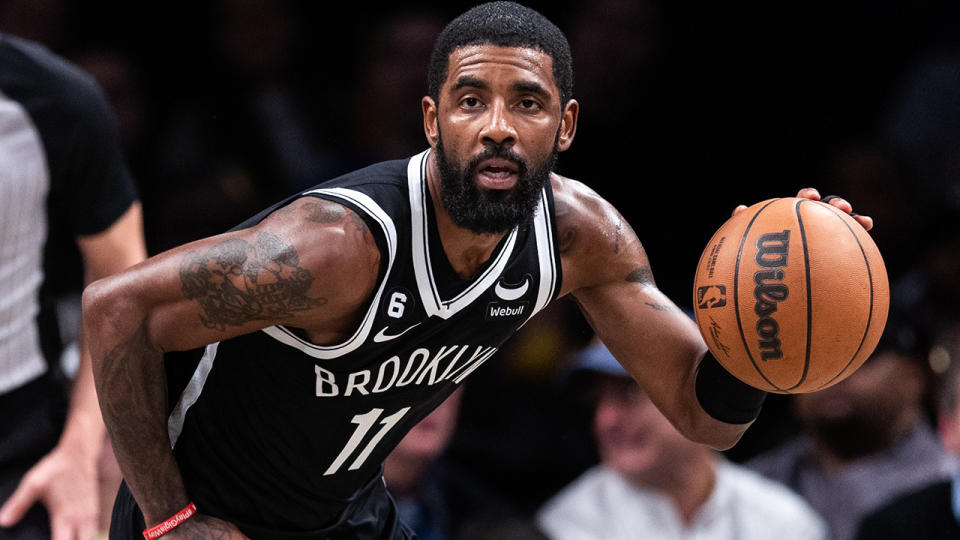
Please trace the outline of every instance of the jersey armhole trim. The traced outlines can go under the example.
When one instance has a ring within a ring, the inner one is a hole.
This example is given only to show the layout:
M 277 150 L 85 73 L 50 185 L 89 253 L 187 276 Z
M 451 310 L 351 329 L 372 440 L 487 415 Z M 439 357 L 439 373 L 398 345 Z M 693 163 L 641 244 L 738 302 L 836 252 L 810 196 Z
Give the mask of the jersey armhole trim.
M 378 306 L 396 258 L 398 237 L 395 226 L 389 215 L 369 196 L 359 191 L 343 188 L 322 188 L 305 192 L 304 195 L 316 195 L 333 200 L 347 203 L 351 209 L 360 210 L 381 227 L 386 243 L 388 259 L 386 268 L 381 277 L 379 286 L 361 323 L 353 335 L 342 343 L 330 346 L 320 346 L 304 340 L 285 327 L 280 325 L 265 328 L 260 330 L 280 342 L 295 348 L 312 357 L 319 359 L 334 359 L 349 353 L 361 346 L 366 340 L 370 333 Z
M 540 272 L 540 281 L 536 303 L 525 323 L 557 297 L 559 289 L 560 275 L 560 259 L 556 249 L 554 215 L 547 188 L 544 188 L 541 193 L 541 199 L 534 221 L 533 227 L 536 240 L 537 250 Z

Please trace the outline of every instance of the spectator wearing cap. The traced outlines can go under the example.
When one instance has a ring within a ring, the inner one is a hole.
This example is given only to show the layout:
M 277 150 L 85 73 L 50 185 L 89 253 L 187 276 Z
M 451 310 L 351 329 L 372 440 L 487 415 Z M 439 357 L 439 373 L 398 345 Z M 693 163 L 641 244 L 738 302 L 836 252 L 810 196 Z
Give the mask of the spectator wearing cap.
M 571 384 L 588 387 L 594 400 L 593 430 L 600 461 L 547 501 L 536 515 L 538 526 L 553 540 L 682 539 L 740 540 L 767 539 L 785 540 L 826 538 L 826 525 L 801 498 L 784 487 L 725 459 L 711 448 L 688 440 L 676 430 L 602 344 L 595 342 L 577 357 Z
M 791 401 L 802 429 L 798 435 L 747 462 L 747 466 L 794 489 L 825 519 L 835 540 L 849 540 L 855 537 L 859 523 L 866 515 L 899 495 L 934 481 L 950 478 L 957 469 L 957 459 L 944 450 L 928 419 L 924 406 L 929 378 L 927 364 L 930 340 L 921 326 L 914 324 L 906 314 L 892 310 L 879 344 L 868 360 L 848 378 L 833 386 L 818 392 L 794 396 Z
M 944 540 L 960 538 L 960 474 L 955 473 L 951 478 L 940 479 L 899 497 L 869 514 L 861 523 L 857 540 Z M 941 351 L 947 353 L 945 357 L 949 363 L 938 388 L 936 403 L 937 430 L 945 449 L 960 458 L 960 334 L 947 338 Z

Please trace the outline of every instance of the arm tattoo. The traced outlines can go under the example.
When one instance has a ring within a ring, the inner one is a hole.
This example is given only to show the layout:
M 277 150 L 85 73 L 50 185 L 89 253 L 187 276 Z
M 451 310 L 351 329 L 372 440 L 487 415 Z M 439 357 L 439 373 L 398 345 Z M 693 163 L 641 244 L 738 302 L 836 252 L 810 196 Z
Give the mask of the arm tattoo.
M 655 286 L 655 282 L 651 271 L 649 267 L 645 266 L 634 269 L 626 278 L 626 282 L 635 282 Z
M 322 224 L 329 224 L 339 222 L 349 214 L 344 207 L 338 204 L 327 201 L 320 202 L 308 202 L 303 204 L 301 208 L 308 212 L 306 219 L 311 222 Z M 358 231 L 365 231 L 370 230 L 364 220 L 354 212 L 350 212 L 349 215 L 353 224 Z
M 95 379 L 101 411 L 118 460 L 127 482 L 141 500 L 154 505 L 183 498 L 183 486 L 167 438 L 167 382 L 162 360 L 162 351 L 150 341 L 147 323 L 144 319 L 134 331 L 108 350 L 103 356 Z
M 166 411 L 166 386 L 158 388 L 154 385 L 144 386 L 141 381 L 144 375 L 142 356 L 160 356 L 161 352 L 149 340 L 146 321 L 144 321 L 125 342 L 119 344 L 105 353 L 99 371 L 100 377 L 96 380 L 99 395 L 103 395 L 108 388 L 112 392 L 123 392 L 123 397 L 129 401 L 100 400 L 103 415 L 111 436 L 115 442 L 141 439 L 143 434 L 139 429 L 145 429 L 154 419 L 148 413 L 154 410 L 152 406 L 157 405 L 156 411 Z M 159 370 L 154 375 L 165 376 L 164 372 Z M 133 415 L 140 415 L 135 421 L 129 421 Z M 151 394 L 150 390 L 162 390 Z M 139 459 L 144 456 L 132 456 Z M 162 416 L 160 422 L 163 426 Z
M 653 309 L 658 311 L 677 312 L 682 312 L 677 308 L 668 304 L 664 304 L 649 302 L 644 303 Z
M 254 320 L 271 320 L 291 317 L 294 313 L 327 303 L 326 298 L 311 298 L 306 295 L 314 279 L 308 270 L 299 266 L 299 256 L 296 250 L 277 237 L 267 233 L 260 233 L 254 244 L 238 239 L 226 241 L 204 252 L 194 252 L 187 255 L 180 269 L 181 289 L 185 299 L 197 299 L 203 310 L 200 318 L 205 327 L 222 331 L 228 326 L 238 326 Z
M 339 221 L 345 216 L 346 212 L 342 206 L 327 203 L 317 202 L 306 202 L 300 207 L 307 212 L 307 221 L 323 224 L 335 223 Z
M 316 202 L 309 202 L 300 207 L 307 212 L 307 221 L 311 221 L 315 223 L 335 223 L 341 220 L 347 212 L 341 205 L 327 204 Z

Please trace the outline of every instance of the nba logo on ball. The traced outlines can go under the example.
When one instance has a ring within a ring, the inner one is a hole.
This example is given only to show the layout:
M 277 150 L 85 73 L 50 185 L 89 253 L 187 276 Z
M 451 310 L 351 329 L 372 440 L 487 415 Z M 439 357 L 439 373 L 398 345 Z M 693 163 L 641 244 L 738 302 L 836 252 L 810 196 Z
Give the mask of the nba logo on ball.
M 721 307 L 726 306 L 726 287 L 722 285 L 710 285 L 697 287 L 697 305 L 698 309 L 703 309 Z
M 781 393 L 814 392 L 840 382 L 859 368 L 875 349 L 885 325 L 889 304 L 889 289 L 884 262 L 871 237 L 852 217 L 827 204 L 806 199 L 786 198 L 763 201 L 730 218 L 712 237 L 698 263 L 694 286 L 695 319 L 713 356 L 731 373 L 748 384 L 767 391 Z

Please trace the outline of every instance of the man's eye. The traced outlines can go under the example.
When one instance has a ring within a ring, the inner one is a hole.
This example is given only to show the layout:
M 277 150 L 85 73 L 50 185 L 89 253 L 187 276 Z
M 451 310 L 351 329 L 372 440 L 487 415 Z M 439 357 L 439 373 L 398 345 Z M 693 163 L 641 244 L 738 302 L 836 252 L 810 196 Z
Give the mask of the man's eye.
M 463 99 L 463 104 L 468 107 L 475 107 L 479 104 L 479 100 L 476 98 L 470 97 Z
M 535 100 L 531 99 L 523 99 L 525 100 L 521 100 L 520 104 L 522 108 L 527 109 L 534 109 L 538 107 L 539 106 L 537 102 Z

